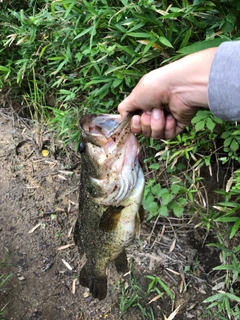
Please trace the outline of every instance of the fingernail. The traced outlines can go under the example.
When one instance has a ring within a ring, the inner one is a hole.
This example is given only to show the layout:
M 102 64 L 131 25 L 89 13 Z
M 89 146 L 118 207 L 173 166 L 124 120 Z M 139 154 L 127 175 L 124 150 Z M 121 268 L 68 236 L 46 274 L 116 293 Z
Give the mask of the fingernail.
M 152 111 L 146 111 L 146 114 L 151 115 L 152 113 Z
M 157 120 L 161 118 L 162 114 L 162 110 L 158 109 L 153 109 L 152 115 L 153 117 L 153 119 Z

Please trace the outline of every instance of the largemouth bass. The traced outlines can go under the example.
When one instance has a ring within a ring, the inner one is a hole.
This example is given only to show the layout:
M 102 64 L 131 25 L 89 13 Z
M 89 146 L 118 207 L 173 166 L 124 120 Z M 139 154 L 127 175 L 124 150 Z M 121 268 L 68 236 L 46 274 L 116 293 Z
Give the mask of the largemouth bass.
M 74 237 L 75 242 L 78 246 L 81 255 L 86 254 L 86 262 L 80 272 L 80 285 L 88 287 L 93 297 L 101 300 L 105 298 L 107 293 L 107 283 L 106 268 L 109 262 L 114 260 L 118 271 L 127 272 L 127 259 L 125 249 L 131 243 L 140 227 L 140 220 L 139 209 L 141 204 L 144 186 L 144 175 L 138 159 L 140 147 L 135 136 L 130 130 L 130 113 L 123 121 L 120 115 L 85 115 L 80 120 L 80 128 L 82 132 L 82 141 L 80 145 L 81 159 L 81 170 L 79 204 L 79 213 L 75 228 Z

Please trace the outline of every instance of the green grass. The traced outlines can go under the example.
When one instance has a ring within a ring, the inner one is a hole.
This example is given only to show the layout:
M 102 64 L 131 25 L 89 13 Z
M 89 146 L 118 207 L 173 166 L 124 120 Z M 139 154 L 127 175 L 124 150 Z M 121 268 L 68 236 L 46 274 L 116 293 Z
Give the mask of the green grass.
M 174 296 L 171 290 L 160 278 L 149 275 L 145 277 L 148 283 L 147 290 L 143 290 L 142 286 L 137 281 L 134 269 L 131 266 L 130 277 L 130 281 L 125 283 L 121 284 L 121 293 L 119 299 L 120 319 L 126 314 L 129 308 L 139 309 L 144 319 L 154 320 L 155 318 L 153 309 L 150 302 L 160 299 L 166 299 L 165 294 L 167 295 L 167 299 L 174 300 Z

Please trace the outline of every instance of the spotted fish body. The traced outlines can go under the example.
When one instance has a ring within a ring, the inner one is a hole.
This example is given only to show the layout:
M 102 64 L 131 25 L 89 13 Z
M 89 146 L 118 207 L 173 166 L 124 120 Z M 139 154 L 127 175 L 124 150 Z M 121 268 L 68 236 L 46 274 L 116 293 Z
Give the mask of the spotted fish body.
M 138 159 L 140 147 L 136 138 L 130 129 L 131 114 L 122 120 L 120 115 L 85 115 L 80 120 L 80 128 L 82 132 L 81 153 L 81 171 L 79 201 L 79 213 L 74 234 L 75 243 L 79 246 L 80 255 L 86 254 L 86 262 L 80 272 L 80 282 L 82 286 L 88 287 L 93 297 L 101 300 L 105 298 L 107 293 L 107 285 L 106 268 L 109 262 L 114 260 L 118 271 L 127 271 L 127 261 L 125 249 L 135 237 L 136 231 L 139 231 L 140 223 L 139 209 L 141 204 L 144 186 L 144 176 Z

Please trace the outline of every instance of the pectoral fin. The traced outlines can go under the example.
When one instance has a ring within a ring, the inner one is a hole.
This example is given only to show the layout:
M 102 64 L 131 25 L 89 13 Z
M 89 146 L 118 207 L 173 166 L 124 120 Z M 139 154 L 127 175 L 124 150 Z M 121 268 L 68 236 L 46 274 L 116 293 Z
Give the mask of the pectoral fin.
M 121 206 L 117 207 L 113 206 L 109 206 L 105 212 L 103 214 L 100 221 L 99 226 L 100 230 L 106 232 L 113 232 L 116 228 L 120 218 L 122 209 L 125 207 Z
M 114 261 L 115 261 L 116 268 L 118 272 L 120 272 L 125 273 L 129 271 L 128 266 L 127 256 L 125 250 L 123 250 Z

